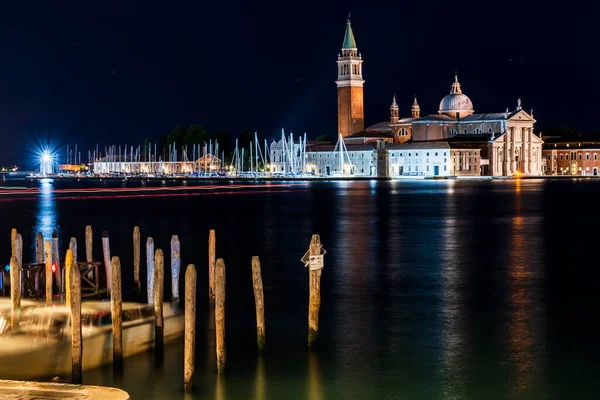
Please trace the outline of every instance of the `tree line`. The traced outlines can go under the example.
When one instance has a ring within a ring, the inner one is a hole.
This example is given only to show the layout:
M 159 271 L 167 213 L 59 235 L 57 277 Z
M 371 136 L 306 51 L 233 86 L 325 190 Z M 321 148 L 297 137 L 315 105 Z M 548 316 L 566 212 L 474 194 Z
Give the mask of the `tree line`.
M 215 134 L 209 134 L 203 126 L 196 124 L 188 126 L 178 125 L 169 132 L 162 133 L 157 140 L 147 136 L 142 143 L 143 153 L 142 159 L 146 159 L 149 147 L 154 158 L 155 148 L 159 155 L 164 161 L 168 158 L 170 149 L 175 145 L 178 159 L 182 158 L 183 149 L 187 147 L 188 155 L 189 159 L 192 155 L 192 149 L 200 144 L 201 150 L 212 141 L 213 145 L 213 150 L 217 141 L 219 145 L 219 159 L 223 151 L 226 162 L 231 160 L 233 149 L 235 145 L 235 140 L 229 132 L 221 131 Z M 254 139 L 254 133 L 248 129 L 244 129 L 238 137 L 238 148 L 248 148 Z

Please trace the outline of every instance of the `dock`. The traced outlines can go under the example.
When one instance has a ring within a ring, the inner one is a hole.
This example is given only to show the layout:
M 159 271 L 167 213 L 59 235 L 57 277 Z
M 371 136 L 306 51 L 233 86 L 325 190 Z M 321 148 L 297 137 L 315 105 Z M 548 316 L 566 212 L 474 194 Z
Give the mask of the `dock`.
M 36 382 L 22 381 L 0 380 L 0 398 L 7 399 L 31 400 L 58 399 L 87 400 L 130 400 L 129 394 L 122 390 L 108 387 L 84 385 L 78 385 L 59 383 Z

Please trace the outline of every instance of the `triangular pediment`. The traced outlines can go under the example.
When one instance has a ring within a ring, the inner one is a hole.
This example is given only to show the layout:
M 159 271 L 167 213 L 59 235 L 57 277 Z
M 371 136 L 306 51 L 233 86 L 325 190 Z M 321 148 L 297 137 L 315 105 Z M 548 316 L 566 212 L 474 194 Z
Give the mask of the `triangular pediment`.
M 537 121 L 528 113 L 522 109 L 513 112 L 508 118 L 508 120 L 513 121 L 530 121 L 534 123 Z

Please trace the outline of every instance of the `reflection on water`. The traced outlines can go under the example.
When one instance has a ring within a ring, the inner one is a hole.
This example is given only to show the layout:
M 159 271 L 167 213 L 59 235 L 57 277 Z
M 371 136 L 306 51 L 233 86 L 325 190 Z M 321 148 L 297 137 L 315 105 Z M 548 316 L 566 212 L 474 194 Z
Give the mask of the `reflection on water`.
M 255 400 L 265 400 L 268 398 L 266 394 L 265 387 L 266 383 L 265 382 L 266 377 L 265 376 L 265 365 L 264 367 L 265 362 L 263 357 L 260 354 L 257 359 L 255 378 L 255 385 L 254 389 L 255 397 L 254 395 Z
M 166 346 L 164 366 L 158 370 L 152 353 L 126 358 L 123 380 L 113 375 L 111 366 L 84 373 L 84 383 L 121 386 L 134 398 L 281 399 L 539 399 L 556 398 L 556 387 L 578 390 L 559 398 L 580 399 L 597 397 L 596 380 L 575 380 L 564 371 L 582 371 L 594 379 L 600 372 L 595 354 L 600 354 L 595 327 L 591 327 L 597 300 L 591 282 L 599 280 L 597 270 L 587 258 L 595 259 L 596 235 L 568 234 L 593 229 L 597 224 L 595 196 L 600 181 L 530 180 L 459 181 L 313 182 L 305 192 L 222 196 L 133 199 L 75 200 L 53 199 L 49 189 L 69 186 L 66 181 L 42 182 L 42 194 L 38 202 L 3 202 L 0 213 L 6 233 L 14 226 L 22 232 L 41 230 L 47 239 L 61 221 L 64 244 L 73 233 L 84 233 L 85 224 L 111 232 L 111 252 L 121 257 L 123 265 L 132 265 L 131 230 L 139 224 L 143 237 L 154 236 L 157 248 L 167 248 L 172 234 L 180 234 L 183 264 L 206 265 L 208 229 L 217 230 L 217 256 L 227 260 L 227 373 L 219 375 L 216 371 L 214 316 L 207 304 L 207 271 L 198 266 L 198 326 L 195 385 L 192 394 L 183 393 L 183 344 Z M 319 233 L 327 252 L 321 284 L 320 346 L 313 354 L 306 349 L 308 289 L 307 271 L 300 262 L 313 233 Z M 250 265 L 252 255 L 260 255 L 263 274 L 268 347 L 262 356 L 257 356 L 255 316 Z M 132 292 L 132 268 L 124 268 L 124 297 Z M 577 204 L 564 219 L 558 215 L 563 204 Z M 9 258 L 10 246 L 0 246 L 0 260 Z
M 446 201 L 445 216 L 442 226 L 441 243 L 443 247 L 443 305 L 442 314 L 444 322 L 443 335 L 443 341 L 444 345 L 442 370 L 443 382 L 442 392 L 445 399 L 466 399 L 467 375 L 467 358 L 470 352 L 470 345 L 467 341 L 464 330 L 464 296 L 462 292 L 464 287 L 463 279 L 465 262 L 461 249 L 461 239 L 463 239 L 459 226 L 461 222 L 460 218 L 456 218 L 458 198 L 454 194 L 453 185 L 448 188 L 448 196 Z
M 314 352 L 310 352 L 308 355 L 308 363 L 307 400 L 325 400 L 321 380 L 321 372 L 319 366 L 318 355 Z
M 38 232 L 42 232 L 44 240 L 50 240 L 55 229 L 59 229 L 58 222 L 58 217 L 56 209 L 56 201 L 52 192 L 54 187 L 52 179 L 42 179 L 40 182 L 40 199 L 37 203 L 36 220 L 33 235 L 34 235 Z
M 508 342 L 508 359 L 510 364 L 508 388 L 510 398 L 521 398 L 532 395 L 543 383 L 543 368 L 534 364 L 544 355 L 539 353 L 546 346 L 540 341 L 544 340 L 541 331 L 545 323 L 543 313 L 543 303 L 539 297 L 539 291 L 538 286 L 541 279 L 541 272 L 532 261 L 544 255 L 538 250 L 543 246 L 540 228 L 541 222 L 536 215 L 526 215 L 523 209 L 523 194 L 521 190 L 521 180 L 518 179 L 515 186 L 514 207 L 510 235 L 510 243 L 508 247 L 507 283 L 508 289 L 508 324 L 507 328 Z

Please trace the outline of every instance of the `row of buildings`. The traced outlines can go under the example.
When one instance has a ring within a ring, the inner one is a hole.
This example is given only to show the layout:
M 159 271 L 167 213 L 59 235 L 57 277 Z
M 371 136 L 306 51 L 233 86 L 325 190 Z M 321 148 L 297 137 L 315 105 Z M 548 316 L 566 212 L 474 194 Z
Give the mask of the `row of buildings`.
M 597 175 L 600 164 L 594 141 L 574 143 L 551 137 L 545 146 L 541 134 L 535 134 L 533 111 L 525 112 L 519 99 L 514 109 L 490 113 L 475 113 L 472 101 L 463 91 L 456 75 L 451 85 L 450 92 L 441 99 L 437 114 L 422 115 L 416 96 L 411 107 L 411 117 L 400 117 L 398 105 L 394 95 L 390 108 L 390 119 L 365 128 L 362 64 L 363 60 L 357 46 L 351 24 L 348 19 L 341 52 L 337 60 L 337 106 L 339 139 L 336 143 L 310 142 L 301 145 L 285 143 L 285 138 L 270 144 L 271 172 L 291 173 L 290 165 L 297 162 L 296 157 L 302 157 L 305 171 L 319 175 L 347 175 L 387 177 L 416 176 L 432 177 L 439 176 L 504 176 L 525 175 L 534 176 L 548 174 Z

